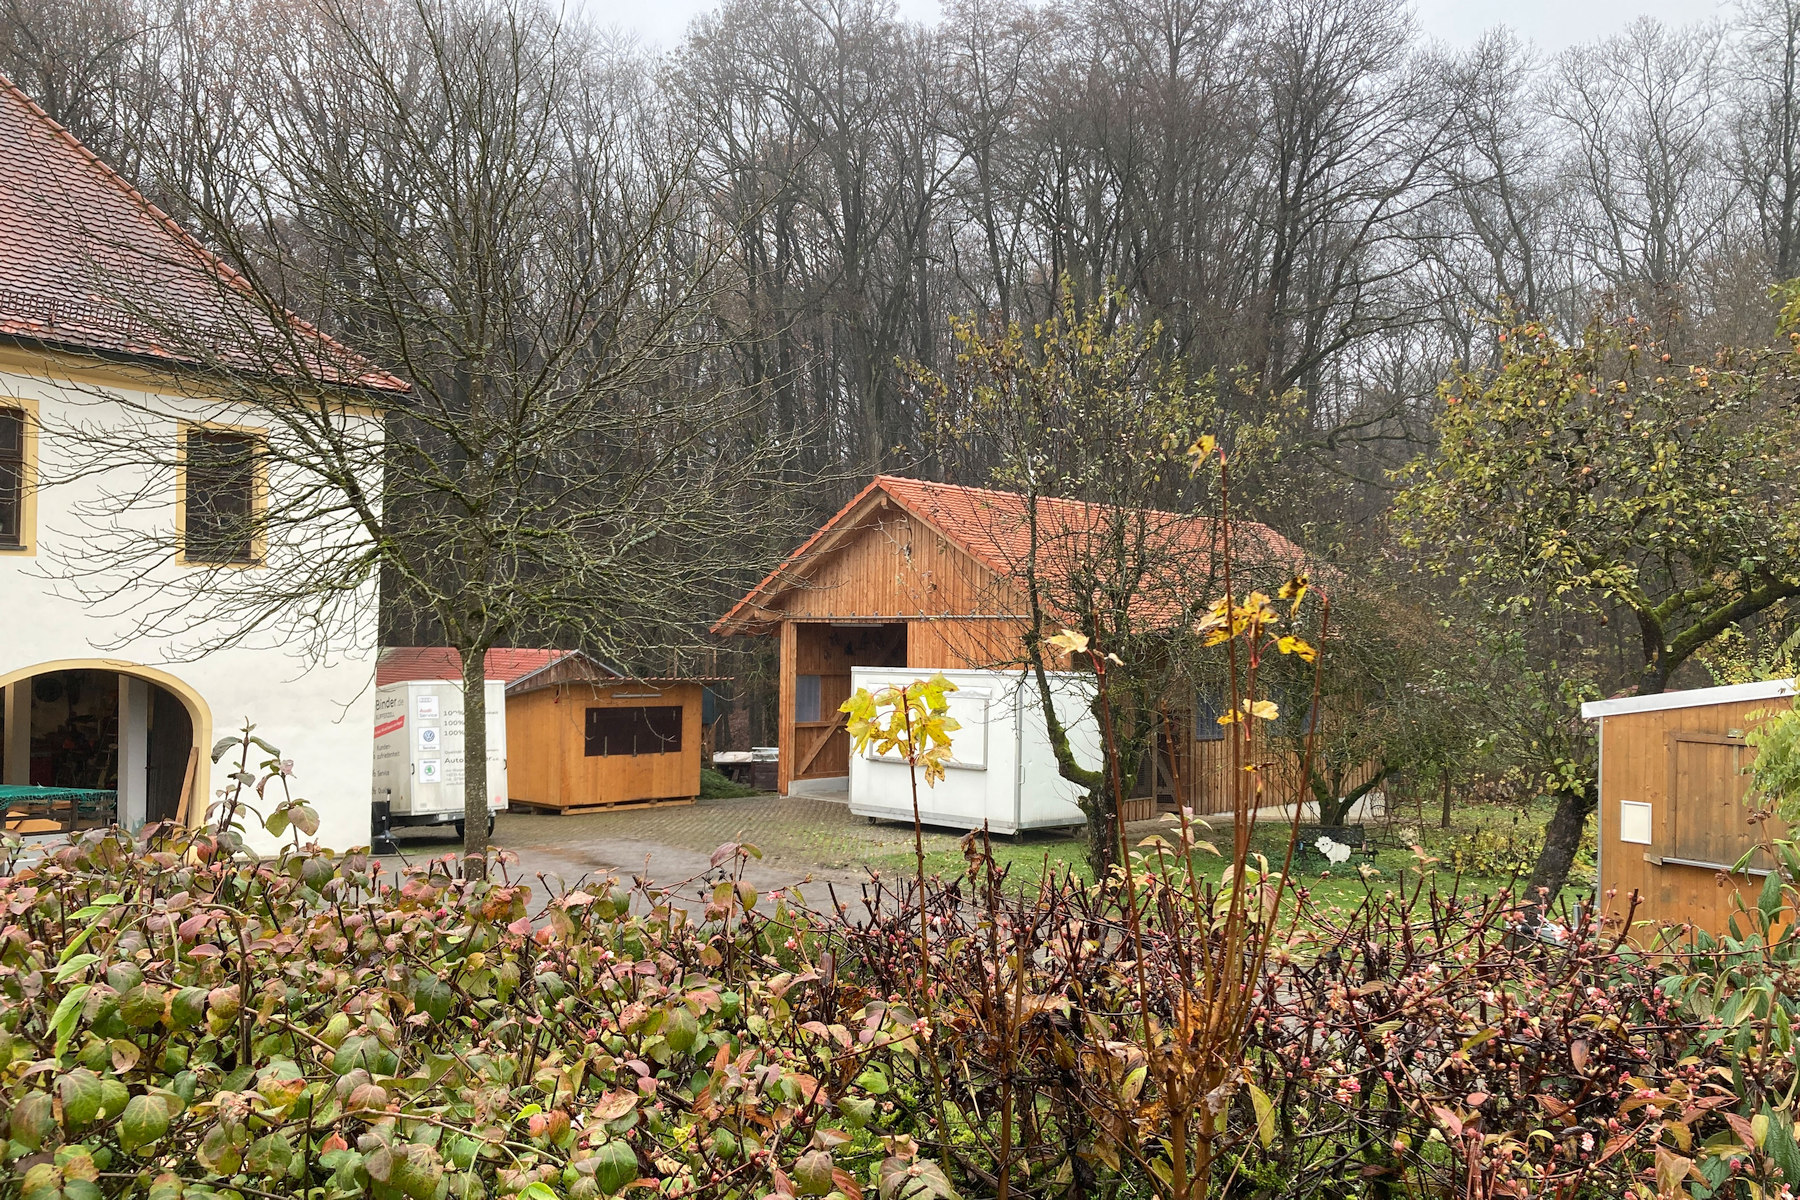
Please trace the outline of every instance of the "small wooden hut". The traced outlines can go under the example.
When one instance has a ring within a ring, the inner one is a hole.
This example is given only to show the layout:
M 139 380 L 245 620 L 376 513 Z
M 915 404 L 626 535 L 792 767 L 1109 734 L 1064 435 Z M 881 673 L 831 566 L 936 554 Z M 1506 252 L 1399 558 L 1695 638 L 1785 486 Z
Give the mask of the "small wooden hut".
M 879 475 L 716 623 L 715 634 L 779 637 L 778 791 L 834 793 L 847 787 L 850 744 L 839 705 L 850 696 L 852 667 L 894 667 L 924 674 L 945 669 L 1019 669 L 1027 660 L 1022 640 L 1030 619 L 1019 567 L 1029 553 L 1028 502 L 1017 493 Z M 1140 780 L 1167 804 L 1184 803 L 1205 814 L 1230 810 L 1232 773 L 1221 729 L 1198 696 L 1193 707 L 1170 713 L 1169 737 L 1160 739 L 1153 770 Z M 1184 563 L 1205 568 L 1219 533 L 1211 518 L 1146 510 L 1146 520 Z M 1261 559 L 1299 569 L 1304 554 L 1269 527 L 1244 521 L 1234 526 L 1239 544 Z M 1095 528 L 1097 509 L 1079 501 L 1042 500 L 1036 515 L 1046 543 L 1055 545 L 1055 532 Z M 1285 782 L 1270 803 L 1287 803 L 1298 793 L 1297 780 Z
M 569 654 L 508 683 L 509 797 L 512 806 L 554 812 L 569 812 L 693 803 L 698 796 L 706 733 L 701 720 L 706 679 L 628 678 L 585 654 Z
M 1741 871 L 1737 865 L 1769 831 L 1752 826 L 1744 799 L 1749 783 L 1746 773 L 1753 752 L 1744 739 L 1762 713 L 1791 708 L 1795 680 L 1781 680 L 1589 702 L 1581 714 L 1598 722 L 1599 752 L 1598 864 L 1601 902 L 1608 917 L 1623 919 L 1637 901 L 1632 920 L 1687 925 L 1716 934 L 1724 931 L 1738 901 L 1753 908 L 1771 865 L 1759 850 Z

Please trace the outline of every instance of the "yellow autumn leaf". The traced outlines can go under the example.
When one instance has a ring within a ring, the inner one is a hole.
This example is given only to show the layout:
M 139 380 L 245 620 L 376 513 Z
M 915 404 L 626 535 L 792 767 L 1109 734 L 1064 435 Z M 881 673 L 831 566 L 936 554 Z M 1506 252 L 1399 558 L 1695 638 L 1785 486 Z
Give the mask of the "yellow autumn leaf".
M 1275 702 L 1267 700 L 1251 701 L 1247 699 L 1241 701 L 1238 709 L 1226 712 L 1217 719 L 1220 725 L 1230 725 L 1244 719 L 1244 714 L 1257 719 L 1274 720 L 1279 716 L 1279 707 Z
M 1277 640 L 1277 647 L 1280 653 L 1297 655 L 1304 661 L 1309 663 L 1314 662 L 1317 656 L 1316 650 L 1302 639 L 1291 635 L 1284 635 Z
M 1278 1127 L 1275 1107 L 1270 1097 L 1257 1085 L 1252 1083 L 1248 1085 L 1257 1125 L 1258 1137 L 1265 1149 L 1270 1147 L 1278 1133 Z
M 1045 639 L 1046 644 L 1070 654 L 1085 653 L 1089 645 L 1089 637 L 1073 630 L 1065 629 L 1059 634 Z
M 1209 647 L 1217 645 L 1229 639 L 1235 631 L 1232 627 L 1233 608 L 1229 597 L 1221 597 L 1216 600 L 1203 618 L 1195 624 L 1195 632 L 1203 637 L 1203 645 Z
M 1309 582 L 1307 577 L 1303 575 L 1297 575 L 1286 582 L 1281 588 L 1278 594 L 1280 599 L 1293 601 L 1293 611 L 1297 611 L 1299 605 L 1308 590 Z

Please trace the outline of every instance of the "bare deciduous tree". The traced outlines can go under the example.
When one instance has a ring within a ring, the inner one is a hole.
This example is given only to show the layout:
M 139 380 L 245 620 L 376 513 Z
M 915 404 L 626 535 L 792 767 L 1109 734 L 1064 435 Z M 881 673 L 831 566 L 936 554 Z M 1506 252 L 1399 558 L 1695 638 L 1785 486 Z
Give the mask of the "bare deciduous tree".
M 1734 62 L 1739 91 L 1735 112 L 1733 148 L 1736 172 L 1754 204 L 1768 261 L 1776 279 L 1788 279 L 1800 271 L 1800 5 L 1791 0 L 1759 0 L 1744 7 L 1743 33 Z
M 254 411 L 268 431 L 254 451 L 271 478 L 266 508 L 242 515 L 244 533 L 266 545 L 265 570 L 191 572 L 142 620 L 172 634 L 204 617 L 215 641 L 311 624 L 326 629 L 375 571 L 385 572 L 390 602 L 419 612 L 463 658 L 465 851 L 477 870 L 487 845 L 485 651 L 524 638 L 569 638 L 627 664 L 674 665 L 742 562 L 723 552 L 769 505 L 782 453 L 752 434 L 754 400 L 706 371 L 717 233 L 692 213 L 683 148 L 663 143 L 632 72 L 536 5 L 423 0 L 396 6 L 325 0 L 309 9 L 262 12 L 284 26 L 246 88 L 256 146 L 194 160 L 210 178 L 191 192 L 195 220 L 255 283 L 255 303 L 332 315 L 332 330 L 412 386 L 386 413 L 387 438 L 372 437 L 312 348 L 287 339 L 192 329 L 180 313 L 141 303 L 139 313 L 183 358 L 206 365 L 224 409 Z M 162 537 L 97 539 L 60 565 L 65 581 L 99 602 L 123 602 L 136 575 L 181 552 L 179 530 Z M 165 439 L 113 438 L 100 458 L 136 462 L 145 477 L 174 470 Z M 130 491 L 108 493 L 89 515 L 100 525 L 139 499 Z

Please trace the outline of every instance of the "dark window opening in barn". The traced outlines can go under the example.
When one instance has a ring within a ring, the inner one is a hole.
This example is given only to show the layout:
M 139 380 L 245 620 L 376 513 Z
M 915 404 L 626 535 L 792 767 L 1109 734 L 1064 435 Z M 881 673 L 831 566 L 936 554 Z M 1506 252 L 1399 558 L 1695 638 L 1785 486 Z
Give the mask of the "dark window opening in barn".
M 682 708 L 678 705 L 668 706 L 647 706 L 586 709 L 585 738 L 585 755 L 589 757 L 675 753 L 682 750 Z
M 1195 702 L 1195 739 L 1199 741 L 1213 741 L 1224 740 L 1227 728 L 1218 721 L 1225 712 L 1227 707 L 1220 693 L 1212 689 L 1202 688 L 1197 692 Z
M 817 722 L 821 720 L 822 702 L 822 677 L 816 673 L 796 676 L 795 701 L 795 721 L 801 723 Z
M 1307 688 L 1284 688 L 1278 687 L 1271 690 L 1270 698 L 1276 701 L 1279 711 L 1277 721 L 1281 733 L 1291 736 L 1305 737 L 1311 735 L 1317 718 L 1317 707 Z
M 1278 686 L 1263 689 L 1256 699 L 1276 703 L 1278 714 L 1273 724 L 1273 731 L 1285 736 L 1306 736 L 1311 733 L 1317 717 L 1316 706 L 1305 693 Z M 1195 696 L 1195 740 L 1200 741 L 1220 741 L 1226 738 L 1227 726 L 1219 720 L 1232 708 L 1225 697 L 1223 688 L 1200 688 Z
M 187 432 L 184 471 L 184 521 L 183 538 L 185 557 L 189 562 L 227 564 L 256 562 L 258 439 L 249 434 L 209 429 L 197 429 Z
M 25 413 L 17 408 L 0 408 L 0 548 L 21 548 L 24 543 L 25 433 Z

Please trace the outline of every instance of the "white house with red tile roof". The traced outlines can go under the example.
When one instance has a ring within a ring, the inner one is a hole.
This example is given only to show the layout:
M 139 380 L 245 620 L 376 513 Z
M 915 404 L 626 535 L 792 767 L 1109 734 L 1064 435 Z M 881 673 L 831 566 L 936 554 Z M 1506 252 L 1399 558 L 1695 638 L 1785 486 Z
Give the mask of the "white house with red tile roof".
M 37 829 L 103 817 L 111 792 L 122 823 L 201 816 L 233 764 L 212 764 L 209 749 L 248 722 L 292 764 L 291 789 L 319 810 L 321 844 L 340 847 L 368 843 L 377 598 L 374 578 L 315 618 L 295 607 L 252 638 L 237 637 L 218 608 L 191 607 L 180 631 L 154 618 L 208 571 L 252 591 L 294 555 L 321 554 L 353 543 L 356 529 L 325 506 L 300 534 L 272 534 L 262 515 L 292 482 L 270 463 L 268 426 L 242 388 L 224 398 L 220 370 L 268 362 L 276 345 L 301 377 L 326 384 L 343 432 L 379 451 L 383 406 L 407 386 L 270 302 L 0 77 L 0 695 L 0 792 L 11 828 Z M 81 585 L 84 554 L 155 547 L 133 570 L 90 589 Z M 380 496 L 379 454 L 362 486 Z M 155 453 L 129 454 L 134 440 Z

